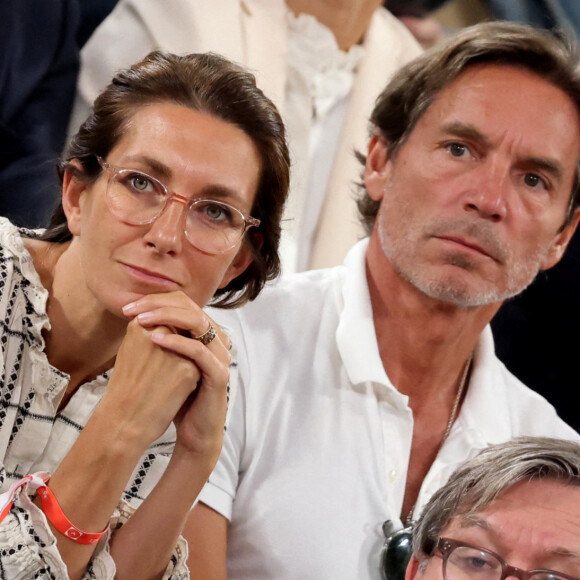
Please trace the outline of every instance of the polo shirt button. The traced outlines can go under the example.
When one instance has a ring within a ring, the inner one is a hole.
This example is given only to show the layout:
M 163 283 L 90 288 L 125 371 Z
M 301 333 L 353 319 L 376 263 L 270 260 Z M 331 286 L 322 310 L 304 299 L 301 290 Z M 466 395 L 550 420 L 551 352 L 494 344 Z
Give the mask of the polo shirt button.
M 397 471 L 393 469 L 394 470 L 390 470 L 388 475 L 389 477 L 390 482 L 394 482 L 397 478 Z

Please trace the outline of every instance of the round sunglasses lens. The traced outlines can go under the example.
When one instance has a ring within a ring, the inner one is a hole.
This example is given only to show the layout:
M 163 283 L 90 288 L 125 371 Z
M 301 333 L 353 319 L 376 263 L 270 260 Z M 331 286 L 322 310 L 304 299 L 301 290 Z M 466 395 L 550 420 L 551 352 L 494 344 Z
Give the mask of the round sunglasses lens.
M 381 554 L 381 562 L 380 567 L 383 580 L 404 580 L 406 569 L 412 554 L 412 534 L 407 528 L 398 531 L 391 535 Z

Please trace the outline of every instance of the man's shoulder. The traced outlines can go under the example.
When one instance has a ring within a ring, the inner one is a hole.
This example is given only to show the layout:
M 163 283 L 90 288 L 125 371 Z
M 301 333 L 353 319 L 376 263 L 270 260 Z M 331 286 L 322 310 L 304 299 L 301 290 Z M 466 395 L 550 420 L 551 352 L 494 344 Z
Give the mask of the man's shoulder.
M 580 436 L 558 416 L 553 406 L 543 397 L 528 387 L 507 369 L 493 351 L 493 341 L 490 330 L 486 329 L 479 343 L 489 352 L 483 354 L 483 364 L 480 370 L 475 392 L 471 403 L 474 407 L 472 417 L 485 430 L 494 432 L 499 437 L 514 437 L 526 435 L 535 436 L 549 436 L 576 439 Z
M 298 301 L 306 301 L 317 298 L 321 299 L 325 299 L 328 293 L 342 286 L 347 271 L 344 266 L 337 266 L 335 267 L 325 268 L 301 272 L 282 277 L 274 283 L 267 285 L 262 296 L 255 301 L 257 304 L 261 297 L 265 300 L 278 300 L 280 299 Z
M 511 373 L 498 358 L 498 363 L 502 367 L 507 387 L 507 392 L 510 403 L 508 407 L 513 427 L 514 436 L 526 435 L 559 437 L 569 439 L 580 439 L 580 435 L 559 417 L 553 405 L 541 395 L 527 386 Z
M 267 285 L 256 299 L 241 307 L 233 310 L 219 312 L 215 309 L 209 310 L 219 319 L 238 319 L 249 320 L 266 316 L 273 325 L 276 318 L 293 309 L 301 309 L 297 312 L 311 311 L 316 310 L 336 298 L 340 297 L 346 272 L 344 266 L 307 271 L 285 276 Z
M 274 357 L 289 348 L 294 349 L 295 355 L 299 348 L 295 341 L 321 344 L 334 335 L 343 309 L 342 294 L 345 271 L 343 265 L 338 267 L 293 274 L 267 286 L 255 300 L 237 309 L 229 310 L 207 309 L 208 314 L 231 336 L 234 347 L 234 357 L 240 359 L 252 359 L 256 357 L 263 360 L 266 348 L 270 357 Z

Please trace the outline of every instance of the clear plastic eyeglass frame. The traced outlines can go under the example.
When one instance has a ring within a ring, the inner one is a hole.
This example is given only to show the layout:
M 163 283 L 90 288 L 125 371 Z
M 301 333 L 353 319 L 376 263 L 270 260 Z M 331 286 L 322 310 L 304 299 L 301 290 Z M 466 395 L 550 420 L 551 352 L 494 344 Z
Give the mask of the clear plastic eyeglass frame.
M 100 157 L 96 157 L 100 165 L 109 175 L 106 196 L 109 208 L 116 218 L 130 225 L 144 225 L 153 223 L 165 210 L 171 201 L 182 204 L 185 208 L 184 233 L 190 244 L 203 252 L 211 254 L 221 254 L 235 247 L 250 227 L 259 227 L 260 220 L 246 214 L 234 206 L 218 200 L 202 198 L 189 198 L 170 191 L 164 183 L 142 171 L 113 166 Z

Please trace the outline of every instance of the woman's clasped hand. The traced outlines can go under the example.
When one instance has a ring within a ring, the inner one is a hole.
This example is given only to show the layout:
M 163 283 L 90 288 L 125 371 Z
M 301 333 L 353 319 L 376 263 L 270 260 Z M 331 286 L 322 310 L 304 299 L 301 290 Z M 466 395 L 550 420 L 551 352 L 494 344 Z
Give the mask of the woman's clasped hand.
M 125 306 L 122 311 L 131 321 L 118 353 L 114 370 L 101 405 L 109 414 L 122 407 L 125 418 L 130 416 L 135 423 L 129 429 L 142 432 L 136 434 L 146 446 L 162 435 L 173 420 L 177 428 L 177 445 L 191 453 L 206 453 L 212 449 L 214 462 L 219 454 L 227 404 L 227 391 L 230 358 L 228 338 L 189 297 L 181 291 L 147 295 Z M 193 337 L 204 335 L 210 324 L 218 331 L 216 337 L 206 345 Z

